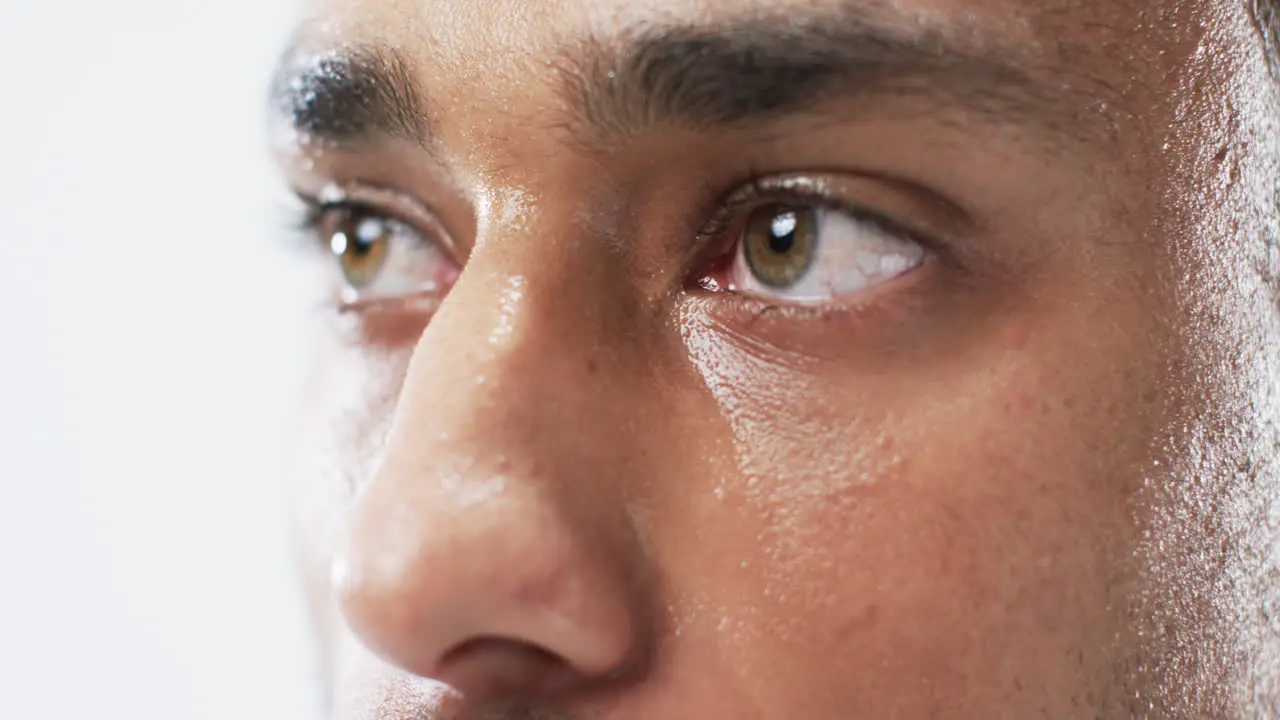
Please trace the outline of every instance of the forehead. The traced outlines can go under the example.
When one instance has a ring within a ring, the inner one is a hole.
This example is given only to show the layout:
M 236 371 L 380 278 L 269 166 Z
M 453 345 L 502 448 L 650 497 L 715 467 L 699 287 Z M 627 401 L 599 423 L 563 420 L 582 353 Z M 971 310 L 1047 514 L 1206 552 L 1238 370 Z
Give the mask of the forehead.
M 323 45 L 354 41 L 380 41 L 403 49 L 427 67 L 418 70 L 447 69 L 451 75 L 500 79 L 504 74 L 533 75 L 540 71 L 537 65 L 586 40 L 607 45 L 656 28 L 723 25 L 760 19 L 781 20 L 799 25 L 841 18 L 902 29 L 937 32 L 953 44 L 977 48 L 998 47 L 1018 52 L 1028 64 L 1071 66 L 1086 58 L 1107 58 L 1107 66 L 1115 76 L 1131 75 L 1129 63 L 1140 66 L 1164 55 L 1160 48 L 1191 35 L 1189 18 L 1220 2 L 1189 3 L 1172 0 L 564 0 L 475 2 L 471 0 L 313 0 L 310 14 L 314 21 L 304 24 L 299 34 L 303 42 Z
M 1133 9 L 1131 0 L 1050 1 L 1024 0 L 565 0 L 474 2 L 470 0 L 311 0 L 311 15 L 322 16 L 345 31 L 357 33 L 374 30 L 384 34 L 388 29 L 381 23 L 391 19 L 416 19 L 393 30 L 398 37 L 429 38 L 447 46 L 460 47 L 481 39 L 505 47 L 538 36 L 569 36 L 585 32 L 604 34 L 640 25 L 670 23 L 718 23 L 726 20 L 784 14 L 803 22 L 805 17 L 836 12 L 873 18 L 897 18 L 930 24 L 942 23 L 1030 36 L 1038 25 L 1051 22 L 1055 27 L 1072 18 L 1096 19 L 1125 6 Z

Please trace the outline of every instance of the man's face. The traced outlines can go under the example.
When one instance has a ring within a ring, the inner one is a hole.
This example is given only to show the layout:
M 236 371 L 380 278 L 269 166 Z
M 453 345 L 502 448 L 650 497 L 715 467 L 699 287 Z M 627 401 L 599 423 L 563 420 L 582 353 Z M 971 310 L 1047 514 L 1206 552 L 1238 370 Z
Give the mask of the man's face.
M 283 174 L 311 207 L 307 219 L 335 293 L 318 365 L 296 508 L 300 550 L 336 716 L 346 718 L 1085 718 L 1246 716 L 1269 700 L 1271 537 L 1268 533 L 1276 348 L 1265 236 L 1274 196 L 1273 94 L 1256 31 L 1242 3 L 1154 0 L 568 0 L 528 3 L 457 0 L 333 0 L 303 26 L 274 87 Z

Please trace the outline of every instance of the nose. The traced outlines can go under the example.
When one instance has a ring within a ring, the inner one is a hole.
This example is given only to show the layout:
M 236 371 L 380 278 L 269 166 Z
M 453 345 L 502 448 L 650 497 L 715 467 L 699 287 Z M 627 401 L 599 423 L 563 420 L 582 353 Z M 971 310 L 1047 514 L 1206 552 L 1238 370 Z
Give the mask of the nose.
M 618 489 L 638 467 L 628 455 L 613 409 L 626 404 L 624 383 L 592 375 L 591 368 L 604 366 L 598 332 L 609 310 L 596 303 L 570 303 L 556 279 L 485 272 L 478 253 L 418 342 L 411 358 L 381 468 L 358 492 L 333 567 L 333 586 L 348 626 L 371 651 L 405 671 L 444 682 L 466 695 L 501 699 L 559 693 L 619 676 L 637 662 L 644 645 L 646 605 L 638 590 L 643 569 L 638 541 Z

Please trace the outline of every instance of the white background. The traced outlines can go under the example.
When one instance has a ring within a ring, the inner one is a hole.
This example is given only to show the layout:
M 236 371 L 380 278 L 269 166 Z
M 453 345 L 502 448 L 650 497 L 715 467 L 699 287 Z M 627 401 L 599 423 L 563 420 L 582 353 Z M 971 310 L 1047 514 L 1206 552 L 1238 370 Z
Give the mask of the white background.
M 295 8 L 286 0 L 0 0 L 0 720 L 111 718 L 182 720 L 311 717 L 317 689 L 285 532 L 284 475 L 307 333 L 299 273 L 271 205 L 278 197 L 263 148 L 262 100 L 271 64 L 284 41 Z

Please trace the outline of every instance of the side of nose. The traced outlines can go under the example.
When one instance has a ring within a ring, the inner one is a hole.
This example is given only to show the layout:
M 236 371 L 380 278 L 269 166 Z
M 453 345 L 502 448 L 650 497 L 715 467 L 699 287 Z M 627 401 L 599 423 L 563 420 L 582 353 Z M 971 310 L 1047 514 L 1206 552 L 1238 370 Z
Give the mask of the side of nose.
M 602 392 L 605 376 L 592 378 L 590 368 L 600 366 L 598 329 L 609 320 L 598 305 L 566 303 L 560 288 L 538 287 L 539 278 L 520 277 L 492 283 L 479 272 L 463 275 L 417 345 L 407 373 L 383 465 L 358 494 L 333 570 L 333 584 L 349 627 L 374 653 L 408 672 L 439 680 L 470 696 L 513 696 L 557 693 L 622 674 L 640 658 L 645 644 L 647 605 L 637 590 L 643 567 L 639 543 L 617 488 L 635 468 L 612 414 L 627 391 Z

